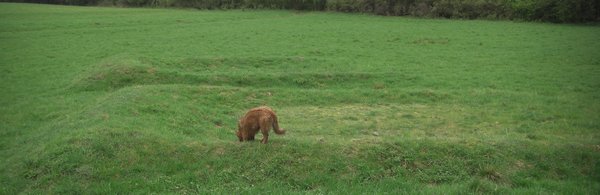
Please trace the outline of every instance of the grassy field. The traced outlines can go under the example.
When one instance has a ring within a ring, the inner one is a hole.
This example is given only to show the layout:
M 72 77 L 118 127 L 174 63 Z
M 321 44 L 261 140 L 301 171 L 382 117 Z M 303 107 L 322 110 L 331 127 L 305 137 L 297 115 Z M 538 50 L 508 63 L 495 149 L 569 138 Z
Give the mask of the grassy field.
M 443 194 L 487 193 L 597 194 L 600 190 L 600 27 L 495 21 L 438 20 L 317 12 L 229 10 L 215 11 L 82 7 L 0 3 L 0 168 L 0 194 L 29 193 L 83 194 L 146 193 L 321 193 L 410 193 Z M 266 146 L 256 142 L 239 143 L 234 133 L 238 119 L 248 108 L 268 104 L 278 113 L 280 126 L 288 130 L 285 136 L 273 135 Z

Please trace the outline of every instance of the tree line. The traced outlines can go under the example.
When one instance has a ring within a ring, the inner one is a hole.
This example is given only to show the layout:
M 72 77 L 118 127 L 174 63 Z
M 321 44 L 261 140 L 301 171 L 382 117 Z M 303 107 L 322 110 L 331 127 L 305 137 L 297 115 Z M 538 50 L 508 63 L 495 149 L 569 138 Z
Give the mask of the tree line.
M 600 0 L 0 0 L 1 1 L 74 5 L 95 5 L 137 7 L 185 7 L 201 9 L 285 9 L 319 11 L 332 11 L 349 12 L 370 13 L 379 15 L 452 18 L 473 19 L 481 18 L 486 19 L 500 19 L 555 22 L 569 23 L 590 22 L 600 21 Z

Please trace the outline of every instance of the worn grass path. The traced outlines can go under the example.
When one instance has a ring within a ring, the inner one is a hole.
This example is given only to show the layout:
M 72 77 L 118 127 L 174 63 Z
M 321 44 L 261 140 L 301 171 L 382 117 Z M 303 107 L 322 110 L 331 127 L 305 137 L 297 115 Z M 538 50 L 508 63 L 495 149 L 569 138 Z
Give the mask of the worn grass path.
M 215 11 L 81 7 L 0 3 L 0 168 L 0 193 L 75 193 L 257 193 L 425 193 L 429 194 L 502 193 L 596 194 L 600 189 L 600 27 L 499 21 L 474 21 L 419 19 L 319 12 L 265 11 Z M 288 131 L 285 136 L 273 135 L 266 146 L 258 142 L 238 143 L 234 134 L 237 120 L 248 108 L 267 104 L 278 112 L 280 125 Z

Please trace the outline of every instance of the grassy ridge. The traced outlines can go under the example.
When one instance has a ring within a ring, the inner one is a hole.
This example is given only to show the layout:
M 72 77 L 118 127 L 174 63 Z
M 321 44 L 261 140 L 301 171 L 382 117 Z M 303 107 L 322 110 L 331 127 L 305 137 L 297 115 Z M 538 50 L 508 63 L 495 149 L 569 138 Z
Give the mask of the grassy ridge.
M 456 21 L 382 17 L 331 13 L 298 13 L 282 11 L 203 11 L 50 6 L 2 3 L 0 7 L 0 133 L 0 193 L 169 193 L 251 192 L 348 193 L 549 193 L 592 194 L 600 190 L 599 115 L 599 41 L 598 27 L 479 21 Z M 236 121 L 247 108 L 270 104 L 280 116 L 280 126 L 289 130 L 285 136 L 273 136 L 268 145 L 237 142 L 233 134 Z

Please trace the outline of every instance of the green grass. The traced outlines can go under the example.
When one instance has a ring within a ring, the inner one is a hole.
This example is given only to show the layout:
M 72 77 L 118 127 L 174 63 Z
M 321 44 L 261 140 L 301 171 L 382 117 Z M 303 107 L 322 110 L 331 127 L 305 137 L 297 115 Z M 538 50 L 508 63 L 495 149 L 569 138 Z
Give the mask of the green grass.
M 549 194 L 597 194 L 600 190 L 600 37 L 600 27 L 530 23 L 420 19 L 318 12 L 268 11 L 208 11 L 165 9 L 132 9 L 0 3 L 0 173 L 0 194 L 29 193 L 83 194 L 146 193 L 327 193 L 346 194 L 397 193 L 458 194 L 472 193 Z M 267 104 L 278 112 L 280 125 L 288 131 L 284 136 L 273 135 L 266 146 L 257 142 L 239 143 L 234 134 L 237 120 L 248 108 Z

